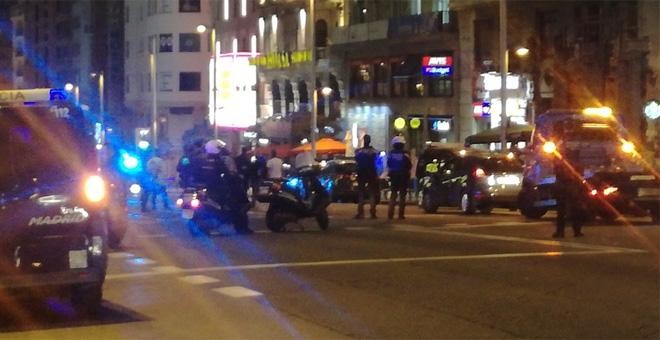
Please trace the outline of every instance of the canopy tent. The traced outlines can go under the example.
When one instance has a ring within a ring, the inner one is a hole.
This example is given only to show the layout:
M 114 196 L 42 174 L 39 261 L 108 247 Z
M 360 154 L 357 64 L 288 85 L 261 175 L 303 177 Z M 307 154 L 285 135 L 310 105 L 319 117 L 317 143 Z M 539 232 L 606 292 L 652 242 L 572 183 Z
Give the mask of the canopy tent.
M 317 141 L 316 146 L 317 153 L 327 154 L 330 153 L 344 153 L 346 148 L 345 143 L 329 138 L 323 138 Z M 301 145 L 291 150 L 292 153 L 295 154 L 303 152 L 311 151 L 311 143 L 306 143 L 308 144 Z
M 465 140 L 465 145 L 494 143 L 500 142 L 502 126 L 490 129 L 489 129 L 467 137 Z M 507 135 L 507 141 L 514 143 L 522 141 L 529 142 L 534 127 L 530 125 L 520 125 L 512 124 L 507 127 L 506 133 Z

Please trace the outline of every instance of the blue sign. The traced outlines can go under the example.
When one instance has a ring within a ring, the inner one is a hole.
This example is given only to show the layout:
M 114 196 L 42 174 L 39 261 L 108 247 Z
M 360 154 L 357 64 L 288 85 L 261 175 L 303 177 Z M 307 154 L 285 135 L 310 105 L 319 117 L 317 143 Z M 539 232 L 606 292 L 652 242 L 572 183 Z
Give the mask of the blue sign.
M 452 66 L 429 66 L 421 68 L 424 75 L 432 76 L 447 77 L 451 76 L 453 72 Z

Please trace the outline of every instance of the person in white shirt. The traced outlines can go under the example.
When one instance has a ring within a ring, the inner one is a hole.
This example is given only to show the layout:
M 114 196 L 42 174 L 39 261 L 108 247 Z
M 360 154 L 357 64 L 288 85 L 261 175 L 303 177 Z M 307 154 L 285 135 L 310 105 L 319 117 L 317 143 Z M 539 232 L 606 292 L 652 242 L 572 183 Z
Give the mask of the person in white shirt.
M 271 152 L 271 159 L 268 160 L 266 164 L 267 171 L 267 175 L 268 179 L 282 179 L 282 174 L 283 160 L 278 157 L 277 156 L 276 150 L 272 149 Z

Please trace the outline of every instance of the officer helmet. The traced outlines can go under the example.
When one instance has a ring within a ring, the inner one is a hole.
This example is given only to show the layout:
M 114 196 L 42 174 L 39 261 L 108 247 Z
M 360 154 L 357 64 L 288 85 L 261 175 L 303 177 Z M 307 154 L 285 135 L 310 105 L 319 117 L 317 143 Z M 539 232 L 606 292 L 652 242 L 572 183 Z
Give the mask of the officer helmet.
M 405 144 L 406 142 L 404 137 L 402 136 L 395 136 L 391 141 L 391 145 L 394 146 L 396 144 Z
M 217 139 L 215 139 L 208 141 L 205 145 L 205 149 L 206 153 L 215 155 L 219 154 L 221 150 L 227 144 L 222 141 Z

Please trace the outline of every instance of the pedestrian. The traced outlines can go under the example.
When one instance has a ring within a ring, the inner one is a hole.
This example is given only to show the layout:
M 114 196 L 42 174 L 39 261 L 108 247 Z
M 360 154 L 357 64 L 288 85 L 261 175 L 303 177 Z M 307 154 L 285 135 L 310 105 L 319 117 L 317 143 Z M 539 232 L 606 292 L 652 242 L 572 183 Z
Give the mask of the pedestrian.
M 237 168 L 238 174 L 242 181 L 246 190 L 249 186 L 253 165 L 250 159 L 248 152 L 250 151 L 250 147 L 244 146 L 241 150 L 241 154 L 235 158 L 235 163 Z
M 152 209 L 156 210 L 156 202 L 158 195 L 162 198 L 163 209 L 169 209 L 169 200 L 167 194 L 167 187 L 165 182 L 164 169 L 165 165 L 163 159 L 159 157 L 158 153 L 154 153 L 154 156 L 149 159 L 147 163 L 147 171 L 149 175 L 151 188 L 150 193 L 152 205 Z M 143 210 L 146 210 L 146 204 L 149 194 L 143 203 Z
M 267 174 L 267 178 L 271 180 L 281 180 L 282 176 L 283 160 L 277 156 L 277 153 L 275 149 L 271 149 L 271 159 L 268 160 L 266 164 Z
M 379 180 L 376 165 L 378 155 L 378 151 L 371 146 L 371 139 L 370 135 L 364 135 L 363 140 L 364 146 L 355 152 L 358 188 L 358 202 L 356 219 L 362 219 L 364 216 L 364 209 L 365 199 L 369 198 L 370 208 L 370 214 L 372 219 L 376 219 L 376 204 L 379 193 Z
M 566 223 L 570 222 L 574 233 L 574 237 L 581 237 L 585 235 L 581 231 L 587 213 L 585 204 L 588 199 L 586 196 L 586 190 L 582 176 L 582 169 L 576 161 L 579 150 L 571 150 L 562 143 L 558 143 L 557 148 L 558 152 L 555 156 L 553 162 L 555 174 L 554 194 L 557 204 L 557 208 L 556 229 L 552 238 L 563 238 Z
M 391 140 L 392 148 L 388 156 L 387 163 L 391 192 L 388 210 L 388 219 L 392 219 L 394 215 L 394 210 L 397 199 L 399 200 L 399 209 L 398 218 L 403 219 L 405 218 L 404 214 L 406 201 L 406 196 L 410 180 L 410 173 L 412 166 L 411 161 L 405 150 L 405 140 L 403 136 L 396 136 Z

